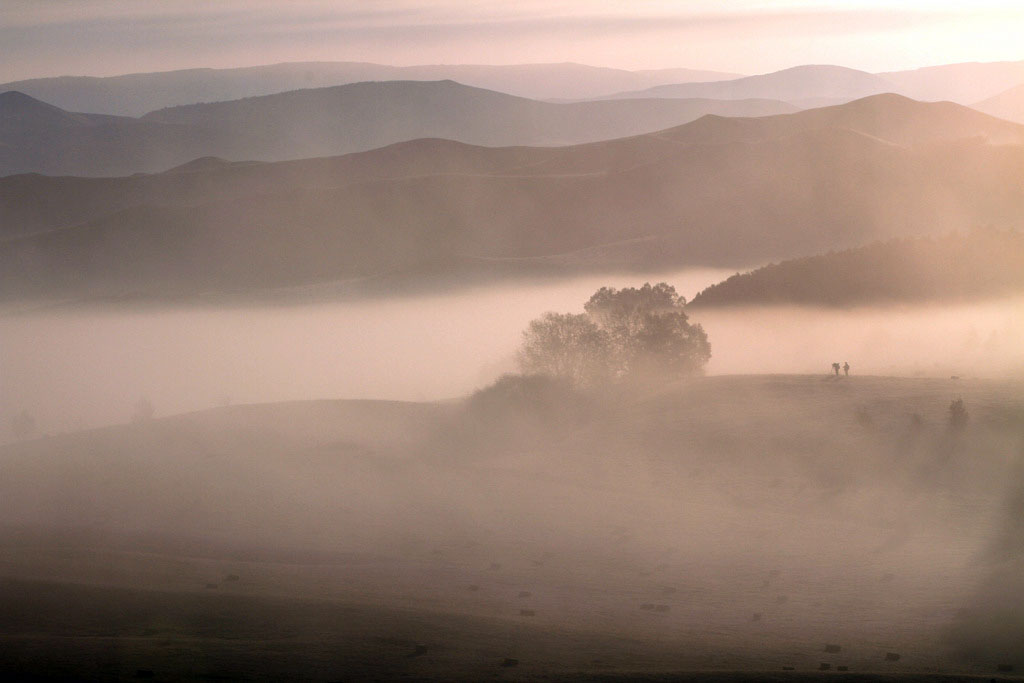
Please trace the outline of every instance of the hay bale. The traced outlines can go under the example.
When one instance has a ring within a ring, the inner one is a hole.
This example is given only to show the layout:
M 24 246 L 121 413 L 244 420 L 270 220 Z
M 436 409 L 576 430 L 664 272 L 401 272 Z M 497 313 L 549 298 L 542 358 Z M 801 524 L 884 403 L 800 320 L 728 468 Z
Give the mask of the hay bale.
M 1010 664 L 999 664 L 997 667 L 997 671 L 1003 673 L 1009 673 L 1014 671 L 1014 665 Z
M 528 598 L 532 596 L 532 592 L 523 590 L 518 593 L 518 598 Z
M 837 666 L 837 671 L 843 672 L 847 672 L 849 670 L 848 666 L 843 665 L 841 666 Z
M 422 656 L 426 654 L 429 649 L 424 645 L 417 644 L 415 647 L 413 652 L 409 655 L 409 658 L 413 658 Z
M 643 603 L 640 605 L 640 609 L 643 610 L 647 611 L 651 611 L 655 609 L 655 605 L 652 603 Z
M 753 613 L 752 618 L 752 622 L 757 622 L 761 621 L 762 617 L 762 613 L 758 612 L 757 613 Z
M 831 669 L 831 665 L 832 664 L 823 662 L 819 664 L 819 671 L 826 671 Z
M 240 580 L 240 576 L 235 574 L 229 574 L 225 577 L 224 581 L 227 582 L 237 582 Z
M 536 611 L 531 609 L 521 609 L 519 612 L 520 616 L 528 617 L 532 617 L 536 615 Z
M 665 604 L 658 604 L 654 606 L 654 611 L 658 613 L 668 613 L 670 610 L 670 606 Z
M 895 662 L 901 660 L 901 654 L 892 652 L 887 652 L 885 656 L 885 661 L 891 662 Z
M 480 585 L 472 584 L 468 586 L 468 590 L 472 592 L 478 591 L 480 589 Z
M 518 666 L 520 660 L 513 658 L 505 658 L 501 664 L 501 667 L 508 668 L 514 667 Z
M 216 583 L 206 583 L 205 586 L 206 589 L 216 589 L 218 588 L 218 584 Z
M 829 653 L 837 653 L 841 652 L 841 646 L 837 644 L 826 644 L 824 648 L 824 652 Z

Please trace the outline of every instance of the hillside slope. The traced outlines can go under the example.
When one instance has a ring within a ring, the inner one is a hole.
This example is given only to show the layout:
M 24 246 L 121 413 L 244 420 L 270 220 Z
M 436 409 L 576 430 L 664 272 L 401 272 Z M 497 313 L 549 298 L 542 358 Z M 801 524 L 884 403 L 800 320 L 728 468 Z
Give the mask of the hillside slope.
M 550 673 L 665 672 L 684 669 L 818 670 L 821 662 L 895 674 L 943 671 L 986 673 L 1022 654 L 1019 621 L 1009 618 L 1020 606 L 1020 546 L 1012 544 L 997 566 L 1009 576 L 978 588 L 994 566 L 977 560 L 983 549 L 1012 542 L 1021 525 L 1008 506 L 1021 489 L 1006 452 L 1018 446 L 1023 408 L 1019 383 L 871 377 L 736 376 L 696 378 L 681 384 L 601 395 L 521 395 L 437 405 L 331 401 L 229 408 L 0 446 L 0 548 L 3 662 L 21 671 L 43 651 L 100 673 L 154 669 L 161 678 L 211 669 L 221 678 L 303 673 L 318 681 L 346 674 L 412 673 L 422 679 L 469 671 L 468 680 L 500 670 L 505 657 L 519 661 L 516 673 L 538 678 Z M 966 429 L 952 433 L 946 419 L 951 395 L 963 397 L 971 417 Z M 987 636 L 981 648 L 965 654 L 946 637 L 954 626 Z M 822 641 L 840 643 L 841 653 L 824 653 Z M 884 661 L 887 650 L 902 653 L 898 664 Z
M 610 97 L 617 98 L 654 97 L 679 97 L 683 98 L 702 97 L 721 99 L 770 98 L 792 101 L 820 98 L 851 100 L 897 90 L 896 86 L 879 76 L 850 68 L 828 65 L 804 65 L 766 74 L 744 77 L 730 80 L 699 83 L 681 83 L 661 85 L 639 91 L 621 92 Z
M 974 104 L 973 108 L 994 116 L 1019 123 L 1024 123 L 1024 82 L 1018 85 L 992 97 Z
M 1024 292 L 1024 233 L 976 230 L 969 234 L 899 240 L 773 264 L 744 274 L 738 274 L 699 293 L 690 303 L 693 308 L 758 305 L 848 306 L 893 303 L 913 303 L 999 297 Z

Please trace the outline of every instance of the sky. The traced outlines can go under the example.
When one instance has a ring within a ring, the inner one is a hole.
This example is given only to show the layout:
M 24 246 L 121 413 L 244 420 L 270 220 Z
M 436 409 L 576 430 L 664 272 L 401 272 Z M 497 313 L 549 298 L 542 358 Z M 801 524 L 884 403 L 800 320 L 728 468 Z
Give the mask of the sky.
M 1024 2 L 1018 0 L 548 0 L 63 0 L 0 0 L 0 81 L 59 75 L 104 75 L 198 67 L 233 67 L 289 61 L 368 61 L 391 64 L 460 63 L 506 64 L 568 61 L 630 69 L 682 67 L 748 74 L 763 73 L 801 64 L 837 64 L 876 72 L 955 62 L 1024 60 Z

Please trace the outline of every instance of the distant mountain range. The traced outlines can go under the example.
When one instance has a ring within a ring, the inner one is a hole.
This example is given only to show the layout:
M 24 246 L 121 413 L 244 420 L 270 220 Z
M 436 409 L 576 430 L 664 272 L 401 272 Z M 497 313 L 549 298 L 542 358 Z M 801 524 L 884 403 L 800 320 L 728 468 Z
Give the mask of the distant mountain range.
M 18 176 L 0 179 L 0 299 L 23 300 L 252 296 L 311 286 L 326 295 L 417 286 L 437 277 L 462 285 L 469 278 L 708 265 L 738 267 L 900 236 L 938 234 L 972 225 L 1021 226 L 1024 209 L 1024 128 L 951 103 L 920 103 L 895 95 L 881 95 L 834 107 L 760 118 L 708 117 L 657 133 L 562 148 L 485 148 L 440 140 L 419 140 L 343 157 L 276 163 L 230 163 L 209 159 L 156 175 L 103 179 Z
M 444 65 L 398 66 L 353 62 L 308 62 L 225 69 L 196 69 L 102 77 L 69 76 L 23 80 L 0 84 L 0 91 L 18 91 L 67 110 L 137 117 L 157 109 L 201 102 L 215 102 L 271 94 L 299 89 L 317 88 L 369 81 L 417 80 L 427 81 L 454 80 L 464 84 L 534 99 L 585 99 L 623 90 L 640 89 L 663 83 L 693 82 L 734 78 L 739 74 L 685 69 L 669 69 L 630 71 L 570 63 L 506 65 Z
M 1024 82 L 1022 84 L 975 104 L 974 109 L 1008 120 L 1024 124 Z
M 738 274 L 699 293 L 688 305 L 695 308 L 735 306 L 788 305 L 817 306 L 848 306 L 954 300 L 1024 294 L 1024 232 L 977 229 L 970 233 L 896 240 L 769 265 L 744 274 Z
M 701 83 L 696 82 L 661 85 L 641 90 L 624 92 L 610 96 L 617 99 L 646 98 L 683 98 L 744 99 L 754 97 L 766 97 L 761 93 L 772 93 L 771 98 L 790 102 L 811 99 L 841 99 L 850 100 L 898 90 L 893 83 L 873 74 L 838 66 L 806 65 L 771 73 L 729 80 Z
M 70 76 L 24 80 L 0 84 L 0 92 L 15 90 L 68 111 L 137 117 L 157 109 L 206 102 L 219 102 L 302 89 L 319 88 L 369 81 L 419 80 L 424 81 L 453 80 L 466 85 L 533 99 L 558 100 L 653 97 L 784 100 L 801 107 L 824 106 L 890 91 L 923 101 L 950 100 L 967 106 L 1024 83 L 1024 61 L 952 64 L 873 74 L 837 66 L 809 65 L 753 76 L 721 72 L 681 69 L 627 71 L 571 63 L 504 65 L 427 65 L 402 67 L 358 62 L 289 63 L 229 69 L 197 69 L 103 77 Z
M 767 100 L 633 100 L 557 104 L 527 99 L 448 82 L 399 81 L 364 83 L 298 91 L 212 104 L 199 104 L 160 110 L 138 119 L 103 115 L 71 113 L 17 92 L 0 93 L 0 175 L 35 172 L 57 175 L 118 175 L 165 170 L 204 155 L 236 160 L 272 161 L 334 155 L 366 150 L 417 138 L 435 137 L 488 146 L 529 145 L 564 145 L 622 137 L 672 127 L 712 113 L 729 116 L 756 116 L 797 111 L 793 105 Z
M 970 105 L 1024 82 L 1024 61 L 1011 62 L 951 64 L 913 70 L 875 74 L 839 66 L 827 65 L 803 65 L 771 73 L 710 82 L 681 82 L 658 85 L 643 89 L 622 91 L 604 98 L 670 97 L 728 99 L 766 98 L 782 100 L 801 107 L 817 107 L 841 103 L 875 94 L 895 93 L 923 101 L 950 101 Z

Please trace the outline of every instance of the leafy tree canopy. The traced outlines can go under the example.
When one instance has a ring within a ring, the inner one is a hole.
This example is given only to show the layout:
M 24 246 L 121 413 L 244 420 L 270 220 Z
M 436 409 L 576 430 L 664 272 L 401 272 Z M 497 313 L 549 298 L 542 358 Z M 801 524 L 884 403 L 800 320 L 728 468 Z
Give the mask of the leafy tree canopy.
M 662 282 L 653 286 L 648 283 L 639 288 L 616 289 L 604 287 L 597 291 L 584 306 L 586 314 L 563 314 L 549 313 L 532 322 L 524 334 L 519 360 L 522 372 L 547 374 L 568 379 L 577 384 L 592 384 L 612 379 L 641 378 L 671 378 L 701 372 L 712 354 L 707 336 L 700 325 L 690 323 L 684 309 L 685 301 L 672 286 Z

